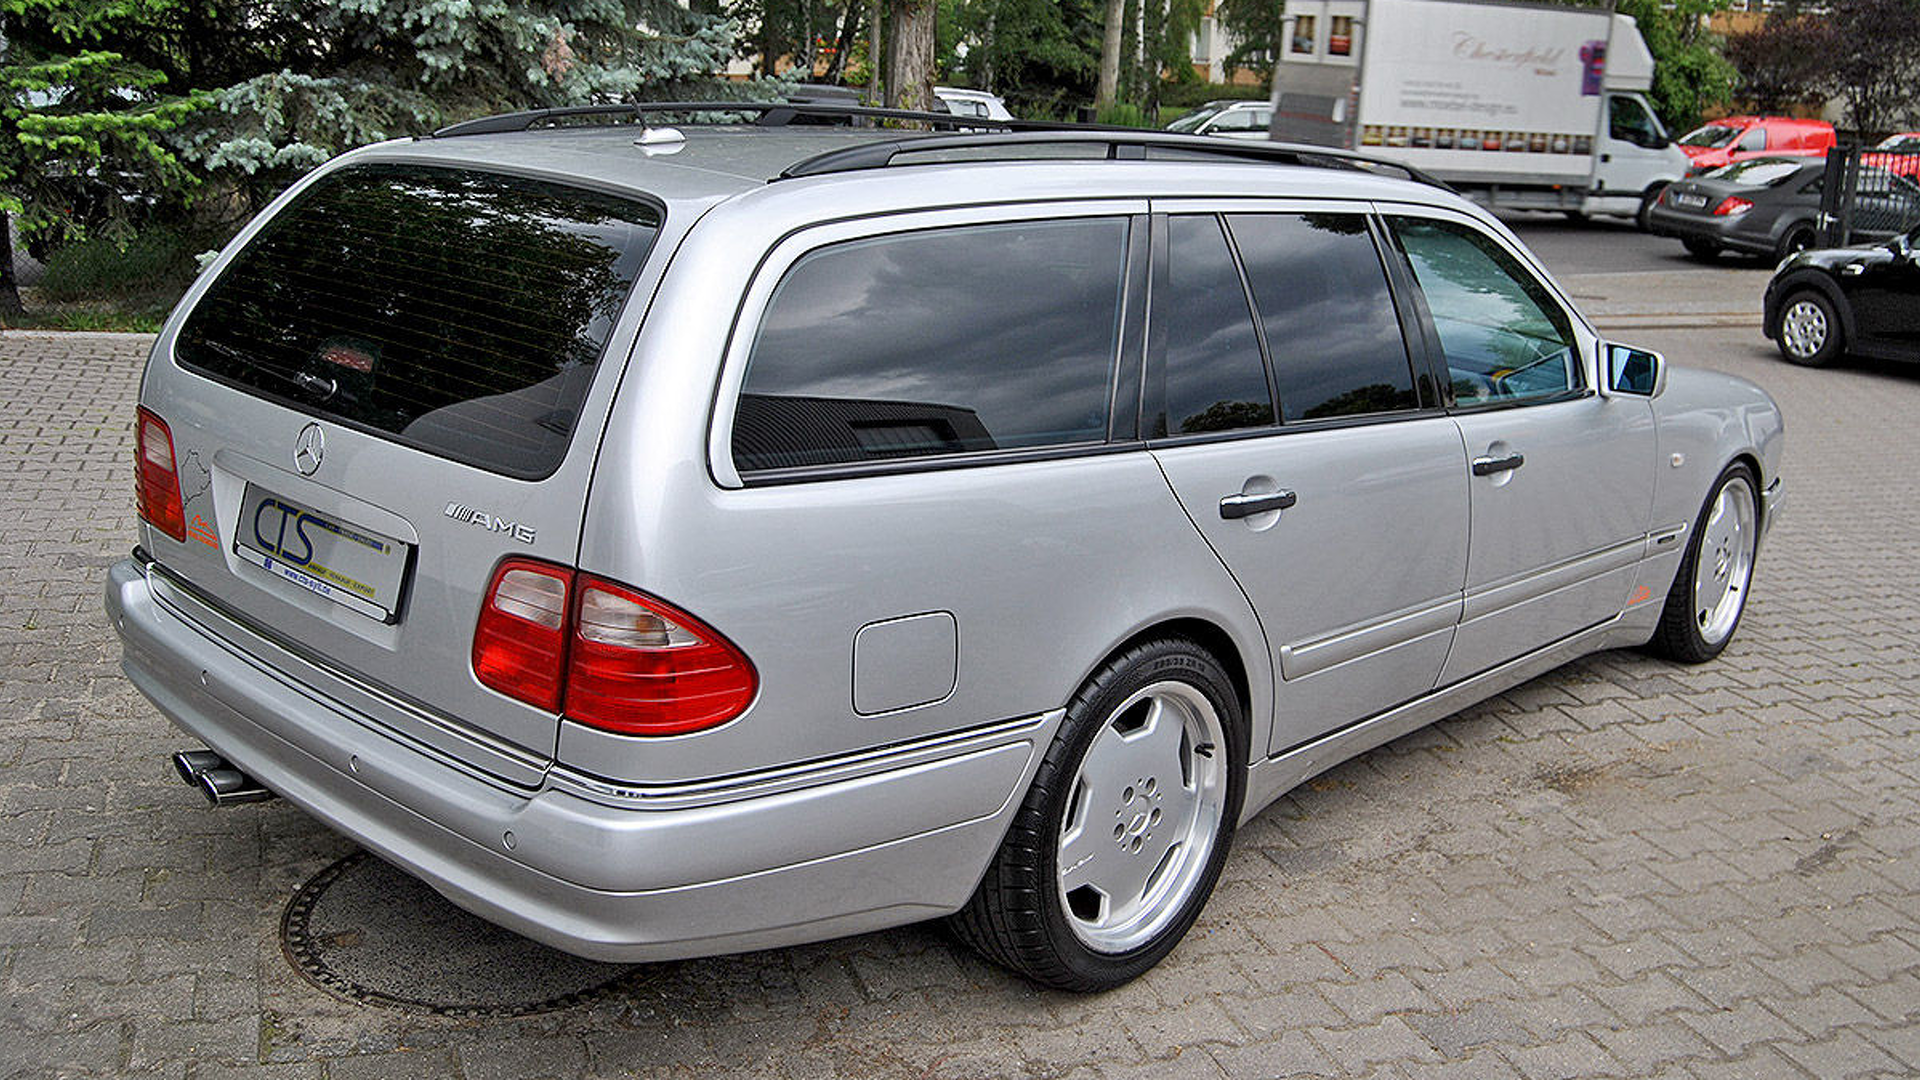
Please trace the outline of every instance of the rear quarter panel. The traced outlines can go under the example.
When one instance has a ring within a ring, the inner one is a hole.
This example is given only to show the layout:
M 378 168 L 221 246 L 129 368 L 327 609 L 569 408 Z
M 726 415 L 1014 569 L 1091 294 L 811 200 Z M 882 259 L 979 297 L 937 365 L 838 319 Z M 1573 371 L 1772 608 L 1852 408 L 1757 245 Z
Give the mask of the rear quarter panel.
M 1059 708 L 1107 654 L 1143 628 L 1174 618 L 1201 618 L 1223 629 L 1245 661 L 1251 687 L 1252 746 L 1266 746 L 1270 671 L 1264 638 L 1243 594 L 1190 523 L 1150 455 L 1141 448 L 1056 460 L 745 488 L 722 485 L 709 464 L 709 428 L 736 318 L 750 336 L 758 308 L 740 312 L 762 256 L 789 230 L 775 214 L 730 213 L 723 207 L 702 220 L 675 255 L 628 367 L 603 440 L 582 536 L 580 568 L 633 585 L 680 606 L 734 641 L 757 666 L 760 693 L 745 714 L 719 729 L 671 738 L 633 739 L 563 722 L 557 755 L 563 764 L 634 783 L 672 783 L 825 758 Z M 925 705 L 870 716 L 855 712 L 852 659 L 855 635 L 868 624 L 927 612 L 950 612 L 957 628 L 956 679 L 947 697 Z

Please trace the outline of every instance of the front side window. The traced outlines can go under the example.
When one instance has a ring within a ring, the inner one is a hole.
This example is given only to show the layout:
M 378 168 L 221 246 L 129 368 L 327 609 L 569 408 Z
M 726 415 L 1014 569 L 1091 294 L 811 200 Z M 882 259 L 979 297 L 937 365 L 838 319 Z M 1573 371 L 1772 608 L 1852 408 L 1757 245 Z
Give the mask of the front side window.
M 1543 286 L 1516 259 L 1479 231 L 1457 223 L 1419 218 L 1393 218 L 1390 223 L 1428 305 L 1445 357 L 1456 404 L 1463 406 L 1552 398 L 1578 388 L 1577 353 L 1569 319 Z
M 1612 138 L 1643 147 L 1653 147 L 1661 144 L 1662 136 L 1657 124 L 1638 100 L 1623 96 L 1611 96 L 1609 100 L 1609 130 Z
M 1103 442 L 1107 436 L 1128 225 L 1125 218 L 1089 218 L 933 229 L 832 245 L 807 254 L 787 272 L 772 296 L 752 347 L 731 437 L 735 466 L 743 472 L 863 463 L 933 455 Z
M 1740 137 L 1736 150 L 1743 152 L 1758 152 L 1767 148 L 1767 138 L 1765 128 L 1752 128 Z
M 1419 405 L 1408 354 L 1380 256 L 1363 215 L 1335 213 L 1233 215 L 1227 222 L 1243 259 L 1270 353 L 1284 423 L 1413 409 Z

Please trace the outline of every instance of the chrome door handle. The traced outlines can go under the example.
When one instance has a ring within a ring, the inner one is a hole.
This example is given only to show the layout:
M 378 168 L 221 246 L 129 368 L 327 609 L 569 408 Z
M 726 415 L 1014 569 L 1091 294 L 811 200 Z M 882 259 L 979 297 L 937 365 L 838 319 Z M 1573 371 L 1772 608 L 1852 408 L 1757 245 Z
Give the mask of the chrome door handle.
M 1221 498 L 1219 505 L 1220 516 L 1224 519 L 1232 520 L 1245 518 L 1257 514 L 1290 508 L 1296 504 L 1297 498 L 1294 492 L 1289 489 L 1275 492 L 1255 494 L 1238 494 Z
M 1474 476 L 1487 476 L 1500 472 L 1518 469 L 1525 463 L 1524 455 L 1518 452 L 1513 452 L 1505 457 L 1497 458 L 1486 456 L 1475 458 L 1470 465 Z

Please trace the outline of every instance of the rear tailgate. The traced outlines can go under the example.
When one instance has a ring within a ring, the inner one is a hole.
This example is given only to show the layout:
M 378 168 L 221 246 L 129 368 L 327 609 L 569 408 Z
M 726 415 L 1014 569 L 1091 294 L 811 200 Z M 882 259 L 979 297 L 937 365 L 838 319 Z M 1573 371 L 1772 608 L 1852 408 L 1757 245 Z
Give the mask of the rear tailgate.
M 185 540 L 143 526 L 143 543 L 166 571 L 225 613 L 331 673 L 393 697 L 415 730 L 422 715 L 495 746 L 528 768 L 507 769 L 507 778 L 530 784 L 553 752 L 557 717 L 481 686 L 469 656 L 477 612 L 493 571 L 510 554 L 573 563 L 593 457 L 615 379 L 595 377 L 627 354 L 638 319 L 621 315 L 661 227 L 661 210 L 651 203 L 530 178 L 428 165 L 374 162 L 337 168 L 306 187 L 259 229 L 157 343 L 142 390 L 142 404 L 168 425 L 184 503 Z M 465 755 L 500 773 L 497 754 Z

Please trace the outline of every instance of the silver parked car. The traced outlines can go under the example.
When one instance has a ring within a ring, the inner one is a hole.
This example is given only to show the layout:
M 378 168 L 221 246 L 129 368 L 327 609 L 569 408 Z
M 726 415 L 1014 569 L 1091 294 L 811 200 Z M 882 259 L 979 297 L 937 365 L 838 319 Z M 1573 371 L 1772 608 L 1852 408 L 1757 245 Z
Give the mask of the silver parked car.
M 822 126 L 662 126 L 580 122 L 597 114 L 518 114 L 352 151 L 303 178 L 230 243 L 172 315 L 152 350 L 136 418 L 140 546 L 111 572 L 106 599 L 132 681 L 204 749 L 175 762 L 217 804 L 278 794 L 484 917 L 579 955 L 629 962 L 774 947 L 942 916 L 980 952 L 1049 986 L 1098 990 L 1137 976 L 1174 948 L 1212 891 L 1236 826 L 1313 774 L 1592 650 L 1642 645 L 1684 662 L 1709 660 L 1734 635 L 1781 488 L 1780 411 L 1756 386 L 1605 341 L 1504 226 L 1445 189 L 1328 150 L 1101 130 L 946 135 Z

